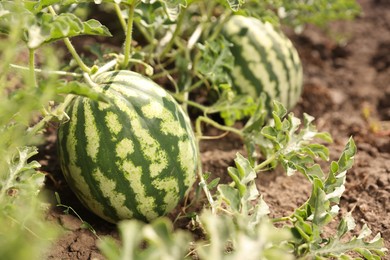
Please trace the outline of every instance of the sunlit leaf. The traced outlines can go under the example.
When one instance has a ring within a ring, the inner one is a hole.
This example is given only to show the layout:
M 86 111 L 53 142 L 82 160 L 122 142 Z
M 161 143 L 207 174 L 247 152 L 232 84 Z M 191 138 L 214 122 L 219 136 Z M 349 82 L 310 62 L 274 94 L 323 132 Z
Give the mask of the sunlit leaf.
M 180 12 L 183 7 L 187 7 L 187 1 L 185 0 L 159 0 L 164 4 L 166 11 L 166 12 L 170 20 L 175 21 L 177 18 Z
M 245 0 L 227 0 L 228 3 L 230 7 L 233 11 L 237 11 L 245 2 Z
M 45 43 L 49 43 L 60 39 L 77 36 L 84 35 L 88 35 L 111 36 L 111 35 L 107 28 L 97 21 L 92 19 L 85 22 L 81 21 L 78 17 L 70 13 L 66 13 L 55 16 L 45 13 L 37 17 L 36 23 L 31 26 L 27 29 L 28 33 L 28 38 L 27 43 L 29 48 L 36 48 Z

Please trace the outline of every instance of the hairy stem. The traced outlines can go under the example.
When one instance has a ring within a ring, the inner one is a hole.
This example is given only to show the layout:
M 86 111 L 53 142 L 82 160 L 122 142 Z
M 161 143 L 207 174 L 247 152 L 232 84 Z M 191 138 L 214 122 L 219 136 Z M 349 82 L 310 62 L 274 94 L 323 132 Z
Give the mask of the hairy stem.
M 58 106 L 53 112 L 45 116 L 43 119 L 33 126 L 27 129 L 27 136 L 28 138 L 32 138 L 34 136 L 40 131 L 45 128 L 46 124 L 52 120 L 58 114 L 65 110 L 66 106 L 71 102 L 74 96 L 72 95 L 67 95 L 63 103 Z
M 238 129 L 220 124 L 213 120 L 205 116 L 200 116 L 196 121 L 198 134 L 201 134 L 201 126 L 200 128 L 201 122 L 203 122 L 209 124 L 216 128 L 224 131 L 231 132 L 238 135 L 242 137 L 243 135 L 242 131 Z
M 145 29 L 146 28 L 138 23 L 134 23 L 137 28 L 148 42 L 151 44 L 155 45 L 155 40 L 153 36 L 151 35 L 149 31 Z
M 261 163 L 255 166 L 254 169 L 257 172 L 261 170 L 271 163 L 273 161 L 274 161 L 277 156 L 277 154 L 272 154 L 272 156 L 271 156 L 267 159 Z
M 163 58 L 171 49 L 176 39 L 178 34 L 180 33 L 181 27 L 183 23 L 185 15 L 185 9 L 183 10 L 181 10 L 176 25 L 176 27 L 169 41 L 162 51 L 160 55 L 160 58 Z
M 186 103 L 186 104 L 191 106 L 197 108 L 205 113 L 207 113 L 207 111 L 209 108 L 196 102 L 187 99 L 181 94 L 172 94 L 172 97 L 173 95 L 175 99 L 181 102 Z
M 34 86 L 36 87 L 38 86 L 36 77 L 35 68 L 35 49 L 29 49 L 29 68 L 30 78 L 32 81 Z
M 114 6 L 114 8 L 118 18 L 123 30 L 124 30 L 125 33 L 127 28 L 126 22 L 122 14 L 122 12 L 120 8 L 120 5 L 115 3 Z
M 78 54 L 74 47 L 69 39 L 70 38 L 64 38 L 63 40 L 69 51 L 75 60 L 76 62 L 83 71 L 89 74 L 91 71 L 91 69 L 83 62 L 81 58 Z
M 91 71 L 91 69 L 86 65 L 78 54 L 74 47 L 69 39 L 70 38 L 64 38 L 63 40 L 65 44 L 72 56 L 75 60 L 76 62 L 83 71 L 89 74 Z M 52 15 L 57 15 L 53 7 L 49 5 L 48 9 Z
M 44 70 L 35 68 L 34 71 L 37 73 L 48 74 L 52 74 L 64 76 L 80 77 L 84 76 L 82 74 L 71 72 L 62 71 L 50 70 Z M 26 70 L 30 70 L 30 68 L 28 67 L 22 66 L 15 64 L 10 64 L 9 66 L 14 69 Z
M 132 38 L 133 26 L 134 14 L 135 8 L 138 3 L 137 1 L 133 1 L 130 5 L 128 9 L 128 17 L 126 33 L 126 37 L 124 45 L 124 60 L 122 66 L 124 68 L 128 67 L 128 66 L 130 59 L 132 48 Z

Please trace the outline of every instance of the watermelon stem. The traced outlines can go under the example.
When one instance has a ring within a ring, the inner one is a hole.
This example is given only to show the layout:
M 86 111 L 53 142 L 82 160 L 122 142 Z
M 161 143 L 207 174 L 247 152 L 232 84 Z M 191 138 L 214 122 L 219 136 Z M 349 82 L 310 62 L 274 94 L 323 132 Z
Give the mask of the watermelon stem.
M 29 67 L 30 79 L 32 80 L 34 87 L 36 87 L 38 86 L 36 77 L 35 68 L 35 49 L 33 49 L 29 48 Z
M 180 14 L 176 23 L 176 27 L 169 41 L 165 46 L 160 55 L 160 58 L 165 56 L 171 49 L 179 33 L 180 33 L 181 27 L 183 23 L 185 15 L 184 16 L 186 8 L 182 8 L 185 10 L 181 10 Z
M 69 39 L 70 38 L 64 38 L 63 40 L 65 44 L 72 56 L 75 60 L 76 62 L 83 71 L 89 74 L 90 74 L 91 70 L 82 60 L 80 56 L 78 54 L 74 47 Z M 48 9 L 53 16 L 56 16 L 57 14 L 52 6 L 49 6 Z
M 82 74 L 73 72 L 60 71 L 54 70 L 44 70 L 36 68 L 34 68 L 34 71 L 37 73 L 41 73 L 46 75 L 51 74 L 53 74 L 63 76 L 81 77 L 82 77 Z M 9 66 L 14 69 L 26 70 L 30 70 L 30 68 L 28 67 L 23 66 L 15 64 L 10 64 Z
M 208 201 L 210 205 L 212 214 L 215 214 L 216 212 L 216 205 L 217 205 L 213 198 L 213 197 L 209 189 L 205 179 L 203 176 L 203 173 L 201 160 L 199 160 L 198 163 L 198 170 L 197 172 L 200 180 L 198 185 L 202 189 L 205 194 Z M 199 159 L 200 158 L 199 147 L 199 139 L 197 139 L 198 155 Z
M 122 66 L 124 68 L 126 68 L 128 66 L 130 59 L 132 48 L 132 39 L 133 25 L 135 8 L 139 2 L 140 1 L 134 0 L 130 5 L 128 11 L 128 19 L 127 24 L 126 37 L 124 45 L 124 60 Z
M 275 159 L 278 155 L 279 154 L 272 154 L 271 156 L 261 163 L 255 166 L 254 169 L 257 172 L 261 170 L 274 161 Z
M 46 124 L 53 120 L 53 118 L 58 117 L 60 118 L 64 113 L 65 109 L 69 104 L 72 100 L 74 96 L 72 95 L 67 95 L 63 103 L 58 106 L 55 110 L 49 113 L 41 120 L 36 124 L 33 126 L 28 128 L 27 132 L 27 136 L 28 138 L 32 138 L 34 136 L 46 126 Z
M 114 6 L 115 11 L 121 25 L 124 32 L 126 33 L 126 31 L 127 27 L 126 22 L 122 14 L 122 12 L 120 8 L 119 4 L 115 3 Z
M 196 121 L 196 128 L 197 134 L 199 139 L 202 139 L 201 123 L 203 122 L 208 124 L 211 125 L 216 128 L 227 132 L 231 132 L 238 135 L 239 136 L 243 137 L 243 132 L 240 130 L 236 128 L 223 125 L 222 125 L 211 119 L 205 116 L 199 116 Z

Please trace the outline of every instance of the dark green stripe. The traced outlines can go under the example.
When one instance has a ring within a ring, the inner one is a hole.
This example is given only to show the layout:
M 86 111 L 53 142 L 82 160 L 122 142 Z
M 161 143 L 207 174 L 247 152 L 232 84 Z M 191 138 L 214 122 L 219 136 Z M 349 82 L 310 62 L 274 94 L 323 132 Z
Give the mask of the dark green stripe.
M 277 88 L 277 98 L 281 101 L 280 99 L 281 95 L 281 91 L 287 91 L 287 104 L 283 104 L 285 105 L 289 108 L 292 106 L 291 97 L 290 92 L 293 85 L 291 81 L 291 75 L 289 74 L 293 73 L 288 66 L 286 60 L 288 59 L 293 60 L 289 57 L 284 56 L 282 49 L 283 49 L 280 42 L 269 34 L 268 33 L 268 37 L 272 40 L 272 51 L 276 52 L 277 60 L 281 63 L 284 70 L 283 73 L 285 73 L 287 80 L 287 86 L 281 86 L 279 85 L 283 82 L 278 81 Z M 279 35 L 283 41 L 289 41 L 283 35 Z M 289 51 L 291 51 L 290 48 Z
M 132 140 L 134 148 L 134 152 L 128 155 L 126 159 L 142 169 L 141 183 L 145 184 L 145 195 L 155 199 L 155 212 L 161 215 L 166 212 L 166 206 L 164 200 L 166 194 L 165 190 L 157 190 L 152 184 L 153 180 L 149 172 L 150 161 L 146 158 L 142 152 L 141 142 L 135 134 L 129 116 L 114 105 L 102 111 L 98 109 L 98 102 L 89 101 L 91 106 L 92 114 L 99 132 L 100 141 L 97 156 L 100 170 L 105 177 L 116 183 L 115 192 L 125 195 L 125 204 L 134 214 L 135 218 L 147 220 L 136 207 L 143 201 L 137 201 L 135 192 L 131 188 L 129 181 L 125 178 L 121 169 L 115 164 L 119 162 L 122 166 L 124 161 L 116 156 L 116 146 L 119 141 L 126 138 Z M 137 91 L 142 91 L 145 96 L 142 86 L 133 85 L 137 82 L 125 82 L 126 86 L 119 85 L 115 83 L 109 85 L 105 85 L 101 87 L 123 101 L 130 110 L 134 111 L 140 116 L 137 120 L 141 120 L 141 125 L 147 130 L 154 140 L 158 140 L 161 148 L 167 154 L 168 165 L 156 179 L 162 179 L 173 177 L 178 180 L 179 198 L 183 197 L 187 189 L 184 185 L 184 180 L 188 172 L 184 172 L 178 159 L 180 152 L 178 146 L 180 140 L 186 140 L 194 137 L 189 133 L 181 138 L 161 132 L 161 126 L 162 120 L 154 118 L 150 119 L 142 117 L 142 107 L 149 104 L 151 100 L 162 100 L 163 104 L 186 131 L 192 131 L 186 124 L 185 115 L 178 108 L 175 102 L 157 95 L 152 91 L 147 91 L 150 98 L 145 100 L 135 97 L 125 98 L 115 90 L 124 87 L 130 87 Z M 105 194 L 99 189 L 100 185 L 91 173 L 97 169 L 96 164 L 86 153 L 88 131 L 85 127 L 85 122 L 83 98 L 78 98 L 79 107 L 74 116 L 78 118 L 75 124 L 75 133 L 77 141 L 76 150 L 72 151 L 77 155 L 75 164 L 82 170 L 83 176 L 90 189 L 91 195 L 103 206 L 104 214 L 108 217 L 118 221 L 117 213 L 106 197 L 111 194 Z M 69 172 L 69 156 L 66 152 L 66 145 L 72 119 L 70 123 L 60 128 L 62 137 L 59 141 L 61 157 L 63 161 L 64 171 Z M 108 111 L 116 114 L 123 127 L 117 136 L 117 140 L 112 140 L 112 135 L 105 120 Z M 75 188 L 75 180 L 69 178 L 69 186 Z M 73 118 L 73 109 L 71 105 L 68 114 Z M 81 201 L 88 207 L 89 201 Z M 154 88 L 159 86 L 151 84 Z
M 240 37 L 248 37 L 248 32 L 249 28 L 243 27 L 237 35 L 232 36 L 227 34 L 227 37 L 233 37 L 230 39 L 234 45 L 231 49 L 231 51 L 235 59 L 235 63 L 240 69 L 245 78 L 249 80 L 250 82 L 254 84 L 253 86 L 255 89 L 258 96 L 264 92 L 267 96 L 267 100 L 266 104 L 267 110 L 272 110 L 272 105 L 270 101 L 272 98 L 268 92 L 264 91 L 264 86 L 263 82 L 258 79 L 255 75 L 256 72 L 250 69 L 248 60 L 245 59 L 242 55 L 245 51 L 245 46 L 240 43 Z M 261 64 L 256 64 L 264 67 L 268 73 L 272 82 L 273 79 L 277 84 L 277 79 L 275 74 L 272 69 L 272 66 L 270 66 L 266 63 Z M 260 60 L 264 63 L 266 53 L 265 49 L 260 45 L 256 47 L 259 52 Z M 235 21 L 235 24 L 240 27 L 242 27 L 241 23 L 239 21 Z M 233 82 L 237 86 L 241 84 L 238 82 Z M 236 87 L 236 89 L 241 89 L 238 87 Z M 253 42 L 251 38 L 251 42 Z
M 79 98 L 79 106 L 77 112 L 76 137 L 78 141 L 76 148 L 77 161 L 77 165 L 82 169 L 82 174 L 87 184 L 89 185 L 90 191 L 93 197 L 94 198 L 103 205 L 103 210 L 104 214 L 112 219 L 118 219 L 116 212 L 99 188 L 99 183 L 93 175 L 93 171 L 97 169 L 96 164 L 88 155 L 86 149 L 87 145 L 87 141 L 88 129 L 85 125 L 84 102 L 82 101 L 86 100 L 91 106 L 92 113 L 94 113 L 94 106 L 97 106 L 98 103 L 89 100 L 85 98 Z M 99 163 L 99 169 L 103 174 L 108 175 L 109 173 L 107 168 L 106 170 L 106 163 L 103 156 L 101 156 L 102 147 L 106 146 L 106 142 L 102 141 L 104 142 L 99 144 L 99 150 L 97 156 Z M 94 118 L 95 120 L 99 117 L 95 115 Z M 100 134 L 100 140 L 104 140 Z M 98 127 L 98 131 L 102 130 Z

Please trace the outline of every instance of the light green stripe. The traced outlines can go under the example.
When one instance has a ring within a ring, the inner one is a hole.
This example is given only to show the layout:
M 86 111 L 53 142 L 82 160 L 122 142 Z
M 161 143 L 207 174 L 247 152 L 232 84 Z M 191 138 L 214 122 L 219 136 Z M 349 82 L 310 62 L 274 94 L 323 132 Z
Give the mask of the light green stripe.
M 114 137 L 119 134 L 119 133 L 123 128 L 122 124 L 119 121 L 118 116 L 114 113 L 110 111 L 105 115 L 105 121 L 107 126 L 109 130 L 113 135 L 113 137 Z
M 104 197 L 109 200 L 110 205 L 116 210 L 117 216 L 121 219 L 129 219 L 133 217 L 133 212 L 126 207 L 125 204 L 126 199 L 125 195 L 117 192 L 116 189 L 116 185 L 115 181 L 108 178 L 98 169 L 95 169 L 93 173 L 92 173 L 95 179 L 98 183 L 99 184 L 99 188 L 101 191 Z
M 122 165 L 117 165 L 125 172 L 124 176 L 129 182 L 131 187 L 135 194 L 135 202 L 136 200 L 138 205 L 137 210 L 149 220 L 151 220 L 158 217 L 158 213 L 154 211 L 155 203 L 155 198 L 146 195 L 146 187 L 141 180 L 142 176 L 142 168 L 139 166 L 135 166 L 132 162 L 128 160 L 123 162 Z
M 170 135 L 180 137 L 185 135 L 186 133 L 185 129 L 182 128 L 179 121 L 175 118 L 173 117 L 172 113 L 168 110 L 159 102 L 155 101 L 151 101 L 150 103 L 146 105 L 141 108 L 143 115 L 147 118 L 151 119 L 156 118 L 161 119 L 160 128 L 161 132 L 165 134 L 166 135 Z
M 185 175 L 184 184 L 187 187 L 191 187 L 194 182 L 196 178 L 196 170 L 195 172 L 196 165 L 197 155 L 194 145 L 193 147 L 192 139 L 188 139 L 183 141 L 179 141 L 178 145 L 179 147 L 179 160 L 181 167 L 187 174 Z
M 77 194 L 84 203 L 95 213 L 100 216 L 105 216 L 104 211 L 104 207 L 94 198 L 92 194 L 89 186 L 84 179 L 82 170 L 77 165 L 78 156 L 76 154 L 77 139 L 76 135 L 77 117 L 79 103 L 77 99 L 74 104 L 73 111 L 71 118 L 69 122 L 69 133 L 67 137 L 66 144 L 66 151 L 68 151 L 69 158 L 68 167 L 70 172 L 64 172 L 67 177 L 71 179 L 71 183 L 73 183 L 74 187 L 78 192 Z
M 85 123 L 85 127 L 84 125 L 86 141 L 87 142 L 86 149 L 87 155 L 95 162 L 97 162 L 97 155 L 99 150 L 100 138 L 93 112 L 92 112 L 90 100 L 84 97 L 83 101 L 84 105 L 83 104 Z
M 149 131 L 142 126 L 140 117 L 134 110 L 130 109 L 124 101 L 120 99 L 114 99 L 114 102 L 118 109 L 127 115 L 132 129 L 132 133 L 135 135 L 141 146 L 141 152 L 148 161 L 150 161 L 150 165 L 149 168 L 151 177 L 155 177 L 159 175 L 168 165 L 167 155 L 158 142 L 150 135 Z
M 127 138 L 124 138 L 117 143 L 116 148 L 116 154 L 119 158 L 124 159 L 125 159 L 134 152 L 134 146 L 133 141 Z
M 164 202 L 167 207 L 165 208 L 165 212 L 169 212 L 170 211 L 176 206 L 179 201 L 179 196 L 180 192 L 178 183 L 177 179 L 176 179 L 172 177 L 170 178 L 160 179 L 156 179 L 152 181 L 152 186 L 159 190 L 164 190 L 166 195 L 164 197 Z

